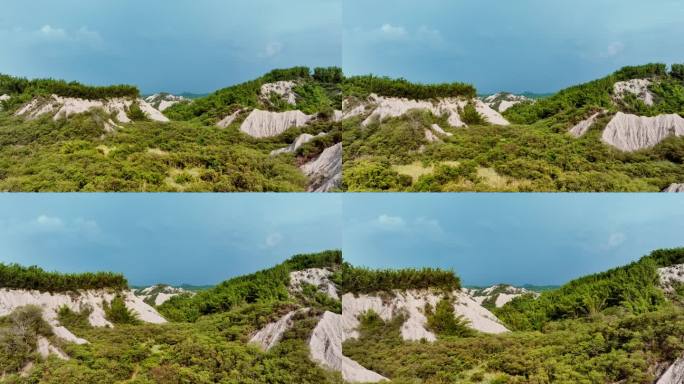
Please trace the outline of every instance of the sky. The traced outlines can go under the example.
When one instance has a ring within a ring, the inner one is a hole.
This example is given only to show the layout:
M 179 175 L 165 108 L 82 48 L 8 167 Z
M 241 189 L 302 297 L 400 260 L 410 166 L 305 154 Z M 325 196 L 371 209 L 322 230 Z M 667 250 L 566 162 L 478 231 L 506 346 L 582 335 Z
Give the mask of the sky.
M 296 254 L 341 248 L 342 220 L 340 196 L 333 194 L 255 194 L 0 194 L 0 262 L 39 266 L 47 270 L 65 272 L 110 271 L 123 273 L 133 285 L 149 285 L 158 283 L 203 285 L 217 283 L 231 277 L 250 273 L 273 266 Z
M 372 74 L 401 77 L 420 82 L 447 82 L 460 81 L 474 84 L 482 94 L 500 91 L 547 93 L 604 76 L 626 65 L 637 65 L 651 62 L 684 63 L 684 2 L 677 0 L 577 0 L 571 1 L 517 0 L 345 0 L 343 22 L 343 68 L 347 74 Z
M 113 1 L 75 0 L 4 0 L 0 12 L 0 72 L 29 78 L 48 77 L 79 81 L 87 84 L 104 85 L 125 83 L 137 85 L 145 94 L 160 91 L 205 93 L 258 77 L 272 69 L 301 65 L 311 66 L 341 66 L 341 46 L 342 0 L 302 0 L 292 1 L 270 0 L 120 0 Z
M 344 214 L 343 255 L 351 264 L 375 268 L 430 267 L 453 269 L 465 285 L 486 286 L 499 283 L 545 285 L 560 285 L 574 278 L 627 264 L 656 249 L 684 246 L 684 196 L 659 194 L 345 194 L 343 208 Z

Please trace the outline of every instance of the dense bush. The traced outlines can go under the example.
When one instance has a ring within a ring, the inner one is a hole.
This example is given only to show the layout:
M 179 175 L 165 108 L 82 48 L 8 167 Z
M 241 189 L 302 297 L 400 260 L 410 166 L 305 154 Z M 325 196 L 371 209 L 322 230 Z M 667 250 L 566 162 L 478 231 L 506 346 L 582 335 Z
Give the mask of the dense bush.
M 412 83 L 405 79 L 392 79 L 388 77 L 381 77 L 370 75 L 364 76 L 355 76 L 347 78 L 343 83 L 343 88 L 345 96 L 365 97 L 373 93 L 383 96 L 392 97 L 399 97 L 413 99 L 428 99 L 444 97 L 460 97 L 471 98 L 476 96 L 476 90 L 472 85 L 461 83 L 426 84 Z
M 517 298 L 495 312 L 500 319 L 512 329 L 521 330 L 541 330 L 549 321 L 595 315 L 609 308 L 619 308 L 633 314 L 645 313 L 657 309 L 665 300 L 660 286 L 656 268 L 684 261 L 684 248 L 677 249 L 656 251 L 636 262 L 604 272 L 579 278 L 568 283 L 556 290 L 545 292 L 537 299 L 530 295 Z
M 393 290 L 424 289 L 430 288 L 450 292 L 460 289 L 460 279 L 451 271 L 430 268 L 416 269 L 407 269 L 395 270 L 391 269 L 375 270 L 365 268 L 355 267 L 345 264 L 342 270 L 335 274 L 334 279 L 343 291 L 357 294 L 377 292 L 389 292 Z
M 342 255 L 340 251 L 326 251 L 322 253 L 297 255 L 272 268 L 260 271 L 256 273 L 227 280 L 208 290 L 202 291 L 191 297 L 185 296 L 175 297 L 161 305 L 158 309 L 166 318 L 178 321 L 196 321 L 200 316 L 215 313 L 226 312 L 240 305 L 246 304 L 265 303 L 289 300 L 288 288 L 290 272 L 310 268 L 337 268 L 342 261 Z
M 434 309 L 428 303 L 423 310 L 427 319 L 427 326 L 429 330 L 440 336 L 468 337 L 476 334 L 469 325 L 469 321 L 461 315 L 455 315 L 453 299 L 446 297 L 440 300 L 436 305 Z
M 52 336 L 52 331 L 50 325 L 42 318 L 42 310 L 40 307 L 28 305 L 17 309 L 7 316 L 0 318 L 0 379 L 6 375 L 17 371 L 25 366 L 30 360 L 36 348 L 38 336 Z
M 54 94 L 65 97 L 70 97 L 88 99 L 98 99 L 122 97 L 138 98 L 139 92 L 136 87 L 128 85 L 118 85 L 102 87 L 88 86 L 75 82 L 67 82 L 62 80 L 46 79 L 36 79 L 32 80 L 4 75 L 0 74 L 0 94 L 6 94 L 15 95 L 19 94 L 42 95 Z
M 8 265 L 0 263 L 0 287 L 5 288 L 36 290 L 51 292 L 63 292 L 79 290 L 111 288 L 120 290 L 128 288 L 128 283 L 123 275 L 109 272 L 70 274 L 66 274 L 55 272 L 47 272 L 37 266 L 25 267 L 15 264 Z

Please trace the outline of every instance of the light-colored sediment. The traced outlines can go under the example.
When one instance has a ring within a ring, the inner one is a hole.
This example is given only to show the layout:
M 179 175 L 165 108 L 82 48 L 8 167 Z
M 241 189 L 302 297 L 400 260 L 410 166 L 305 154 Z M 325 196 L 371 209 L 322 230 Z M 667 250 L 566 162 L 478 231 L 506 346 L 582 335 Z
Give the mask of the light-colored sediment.
M 340 187 L 342 179 L 342 144 L 341 142 L 327 148 L 316 158 L 300 167 L 302 171 L 309 179 L 309 192 L 327 192 Z
M 676 114 L 664 114 L 653 117 L 640 116 L 618 112 L 611 120 L 603 131 L 602 141 L 623 151 L 634 151 L 655 146 L 667 137 L 684 135 L 684 118 Z
M 305 125 L 311 121 L 314 117 L 297 110 L 282 112 L 271 112 L 254 109 L 240 126 L 241 131 L 253 137 L 259 138 L 272 137 L 280 134 L 292 127 L 300 127 Z
M 627 81 L 622 81 L 616 82 L 613 86 L 613 95 L 616 101 L 621 101 L 626 93 L 630 93 L 634 95 L 648 106 L 652 106 L 654 103 L 654 96 L 648 87 L 652 84 L 652 81 L 648 79 L 632 79 Z

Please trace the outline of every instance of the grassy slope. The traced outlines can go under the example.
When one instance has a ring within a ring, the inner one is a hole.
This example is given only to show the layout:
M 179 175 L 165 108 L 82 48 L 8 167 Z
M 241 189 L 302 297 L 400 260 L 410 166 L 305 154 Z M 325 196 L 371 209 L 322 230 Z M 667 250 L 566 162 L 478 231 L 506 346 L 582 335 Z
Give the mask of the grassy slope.
M 656 267 L 684 262 L 684 249 L 658 250 L 635 264 L 576 280 L 556 290 L 543 293 L 539 300 L 517 299 L 496 313 L 511 326 L 512 317 L 505 314 L 512 308 L 522 314 L 536 319 L 542 308 L 555 307 L 549 311 L 556 318 L 546 318 L 540 330 L 522 330 L 500 335 L 477 334 L 471 337 L 457 337 L 441 335 L 436 343 L 401 341 L 399 329 L 402 321 L 363 320 L 360 339 L 347 341 L 344 345 L 344 353 L 366 367 L 391 378 L 393 383 L 595 383 L 615 382 L 652 383 L 655 378 L 654 365 L 678 359 L 684 350 L 684 309 L 680 306 L 664 300 L 653 279 Z M 603 305 L 588 313 L 582 310 L 588 303 L 597 303 L 596 298 L 601 298 Z M 564 315 L 558 311 L 559 307 L 565 308 Z M 526 306 L 515 305 L 525 301 Z
M 34 94 L 45 94 L 55 90 L 52 82 L 17 89 L 23 94 L 14 94 L 5 111 L 0 111 L 0 191 L 305 191 L 308 182 L 297 167 L 317 155 L 327 146 L 341 140 L 339 124 L 324 121 L 302 128 L 292 128 L 277 137 L 258 140 L 241 133 L 238 121 L 224 130 L 213 125 L 228 113 L 238 109 L 251 108 L 278 110 L 301 108 L 307 113 L 329 114 L 341 104 L 338 85 L 323 77 L 309 74 L 309 68 L 276 70 L 256 80 L 224 89 L 188 104 L 177 105 L 164 112 L 175 122 L 167 124 L 151 122 L 135 122 L 127 125 L 115 134 L 103 136 L 102 123 L 108 116 L 95 112 L 55 122 L 49 116 L 32 122 L 13 117 L 11 112 L 20 106 L 19 100 L 28 101 Z M 284 79 L 298 79 L 300 85 L 296 90 L 301 96 L 296 107 L 274 100 L 265 103 L 257 95 L 262 83 Z M 300 133 L 329 132 L 325 137 L 316 139 L 302 147 L 295 155 L 285 154 L 274 157 L 268 156 L 272 150 L 288 146 Z M 62 94 L 71 95 L 93 94 L 107 96 L 113 92 L 130 91 L 125 87 L 96 88 L 74 84 L 70 87 L 57 82 L 68 90 L 56 89 Z
M 37 363 L 30 378 L 22 379 L 15 376 L 8 378 L 7 383 L 182 383 L 214 383 L 219 382 L 262 383 L 342 383 L 339 375 L 324 370 L 309 360 L 307 341 L 320 313 L 334 303 L 324 300 L 312 290 L 294 298 L 287 295 L 285 278 L 274 280 L 270 279 L 292 270 L 314 266 L 336 266 L 342 261 L 339 250 L 309 255 L 299 255 L 272 269 L 229 280 L 195 296 L 215 303 L 230 296 L 230 305 L 197 317 L 191 322 L 173 322 L 161 325 L 144 324 L 134 325 L 119 324 L 113 329 L 90 327 L 76 315 L 61 319 L 67 327 L 79 336 L 91 342 L 82 346 L 55 341 L 73 358 L 67 362 L 54 359 Z M 301 315 L 279 344 L 267 353 L 246 342 L 255 331 L 288 312 L 305 305 L 312 308 L 311 312 Z M 198 302 L 193 298 L 175 298 L 166 308 Z M 260 285 L 264 288 L 257 291 L 249 289 Z
M 480 125 L 457 129 L 450 128 L 445 119 L 426 113 L 413 113 L 364 128 L 360 126 L 361 117 L 344 121 L 344 186 L 349 191 L 643 191 L 660 191 L 672 183 L 684 181 L 684 138 L 670 138 L 653 148 L 626 154 L 601 143 L 599 134 L 609 119 L 603 118 L 582 138 L 576 139 L 567 134 L 568 128 L 599 108 L 618 110 L 612 103 L 610 92 L 615 81 L 661 73 L 659 67 L 645 66 L 624 69 L 603 79 L 571 88 L 533 104 L 517 105 L 506 111 L 505 116 L 516 124 L 506 127 Z M 656 96 L 656 106 L 647 107 L 637 100 L 627 100 L 620 110 L 647 115 L 662 113 L 684 113 L 684 89 L 679 78 L 660 74 L 661 84 L 652 89 Z M 430 144 L 425 140 L 424 130 L 434 123 L 455 134 L 439 143 Z M 413 165 L 408 171 L 396 166 Z M 462 163 L 461 167 L 453 166 L 454 162 Z

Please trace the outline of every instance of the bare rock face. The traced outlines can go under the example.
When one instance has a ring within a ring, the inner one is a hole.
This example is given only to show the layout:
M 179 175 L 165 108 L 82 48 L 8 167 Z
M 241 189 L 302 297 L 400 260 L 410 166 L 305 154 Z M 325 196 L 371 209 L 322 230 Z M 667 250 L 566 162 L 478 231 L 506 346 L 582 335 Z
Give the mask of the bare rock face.
M 655 384 L 679 384 L 684 383 L 684 358 L 680 358 L 673 363 L 658 380 Z
M 485 97 L 483 100 L 482 98 L 483 102 L 496 111 L 502 113 L 511 107 L 517 104 L 524 102 L 533 102 L 534 100 L 522 95 L 517 95 L 505 92 L 501 92 Z
M 340 187 L 342 179 L 342 143 L 338 143 L 325 149 L 317 158 L 301 166 L 301 170 L 310 180 L 308 192 L 327 192 Z
M 481 305 L 486 301 L 493 301 L 495 307 L 500 308 L 517 297 L 527 294 L 531 294 L 538 298 L 539 293 L 522 288 L 503 284 L 497 284 L 483 289 L 465 288 L 462 289 L 464 292 L 471 296 L 474 301 Z
M 5 94 L 1 95 L 0 96 L 0 101 L 6 101 L 10 99 L 11 97 L 9 95 Z
M 311 359 L 324 367 L 341 373 L 344 380 L 348 382 L 357 383 L 366 383 L 384 381 L 388 379 L 367 369 L 355 361 L 343 355 L 342 344 L 349 336 L 350 325 L 345 323 L 345 316 L 327 311 L 326 311 L 313 331 L 309 342 L 309 346 Z
M 669 186 L 662 192 L 679 193 L 684 193 L 684 183 L 674 183 Z
M 272 94 L 278 95 L 281 99 L 289 104 L 294 105 L 296 104 L 296 95 L 293 89 L 296 87 L 297 83 L 293 81 L 278 81 L 278 82 L 263 84 L 260 89 L 260 94 L 263 100 L 267 102 L 270 98 Z
M 654 146 L 669 136 L 680 136 L 684 135 L 684 118 L 676 114 L 665 114 L 652 117 L 639 116 L 618 112 L 611 120 L 603 131 L 602 141 L 623 151 L 634 151 Z
M 159 285 L 159 284 L 132 291 L 135 295 L 143 299 L 145 302 L 154 304 L 156 307 L 164 303 L 173 297 L 178 295 L 185 294 L 193 295 L 196 293 L 184 289 L 167 285 Z
M 305 283 L 317 287 L 320 292 L 324 293 L 334 300 L 339 300 L 337 289 L 334 283 L 329 279 L 333 272 L 329 270 L 321 268 L 312 268 L 303 270 L 291 272 L 289 286 L 291 291 L 297 292 L 301 292 Z
M 601 114 L 600 112 L 596 112 L 588 118 L 579 122 L 570 129 L 569 132 L 571 135 L 577 138 L 583 136 L 595 122 Z
M 147 97 L 144 100 L 154 108 L 162 112 L 174 105 L 183 102 L 188 102 L 191 100 L 184 97 L 166 93 L 157 93 Z
M 282 133 L 286 130 L 292 127 L 300 127 L 305 125 L 313 119 L 313 116 L 307 115 L 298 110 L 282 112 L 270 112 L 256 109 L 252 111 L 241 125 L 240 130 L 245 133 L 253 137 L 260 138 L 271 137 L 276 136 Z
M 267 350 L 271 349 L 274 346 L 282 339 L 283 334 L 293 326 L 293 317 L 299 313 L 308 312 L 309 308 L 302 308 L 291 312 L 290 312 L 283 316 L 275 322 L 270 323 L 256 333 L 250 340 L 250 342 L 258 344 L 262 349 Z
M 438 124 L 433 124 L 432 123 L 431 128 L 435 133 L 446 136 L 453 136 L 453 134 L 449 132 L 444 131 Z
M 310 134 L 304 133 L 297 137 L 293 143 L 286 147 L 272 151 L 270 154 L 273 156 L 284 153 L 293 153 L 297 151 L 301 146 L 319 136 L 324 136 L 326 133 L 320 133 L 315 136 Z
M 115 115 L 116 120 L 120 123 L 129 123 L 128 110 L 135 101 L 134 99 L 126 98 L 118 98 L 99 100 L 90 100 L 77 98 L 63 97 L 56 95 L 52 95 L 47 98 L 39 97 L 35 98 L 17 111 L 14 115 L 30 119 L 35 119 L 45 115 L 53 115 L 53 120 L 66 119 L 73 115 L 87 112 L 94 109 L 102 109 L 105 113 Z M 140 108 L 148 119 L 159 122 L 167 122 L 170 120 L 141 98 L 136 101 Z
M 419 340 L 436 341 L 436 336 L 426 328 L 427 319 L 424 313 L 425 304 L 429 304 L 433 309 L 442 298 L 443 294 L 427 290 L 411 290 L 407 291 L 394 291 L 391 299 L 384 298 L 379 295 L 359 295 L 345 294 L 342 298 L 342 312 L 347 324 L 351 324 L 354 329 L 358 326 L 358 316 L 370 310 L 378 314 L 383 320 L 387 321 L 402 313 L 406 314 L 408 318 L 401 328 L 401 332 L 403 340 Z M 457 291 L 452 293 L 454 302 L 454 314 L 459 315 L 469 321 L 469 326 L 477 331 L 496 334 L 508 331 L 492 313 L 478 303 L 465 292 Z M 358 333 L 352 331 L 350 337 L 358 337 Z
M 8 315 L 16 309 L 28 305 L 34 305 L 43 308 L 43 317 L 51 326 L 55 335 L 69 342 L 84 344 L 88 341 L 77 337 L 67 329 L 59 324 L 57 313 L 60 307 L 66 306 L 76 313 L 88 308 L 93 310 L 88 319 L 90 324 L 95 327 L 115 326 L 106 319 L 102 301 L 111 302 L 117 294 L 104 290 L 93 290 L 63 293 L 53 293 L 12 289 L 0 289 L 0 316 Z M 166 321 L 156 310 L 145 303 L 131 291 L 122 292 L 126 306 L 136 314 L 140 320 L 150 323 L 165 323 Z
M 634 94 L 639 100 L 643 101 L 646 105 L 651 106 L 654 104 L 654 96 L 648 88 L 652 83 L 650 79 L 630 79 L 632 80 L 616 82 L 613 87 L 613 95 L 616 101 L 621 101 L 626 93 Z
M 432 143 L 433 142 L 437 142 L 441 141 L 439 137 L 434 134 L 431 129 L 425 129 L 424 134 L 425 134 L 425 138 L 428 142 Z
M 660 281 L 660 285 L 666 293 L 670 293 L 674 292 L 675 288 L 674 287 L 678 284 L 684 283 L 684 264 L 678 264 L 660 268 L 657 271 Z
M 228 115 L 216 124 L 218 127 L 222 128 L 226 128 L 232 124 L 236 119 L 242 111 L 239 109 L 232 113 L 232 114 Z

